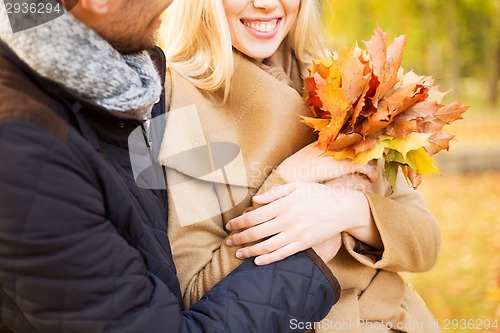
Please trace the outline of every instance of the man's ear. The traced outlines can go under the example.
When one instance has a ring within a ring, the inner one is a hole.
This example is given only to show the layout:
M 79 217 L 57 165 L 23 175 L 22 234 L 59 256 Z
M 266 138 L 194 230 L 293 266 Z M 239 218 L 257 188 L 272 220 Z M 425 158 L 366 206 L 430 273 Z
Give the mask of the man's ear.
M 109 0 L 80 0 L 79 2 L 84 9 L 92 13 L 100 15 L 104 15 L 108 13 L 109 9 Z

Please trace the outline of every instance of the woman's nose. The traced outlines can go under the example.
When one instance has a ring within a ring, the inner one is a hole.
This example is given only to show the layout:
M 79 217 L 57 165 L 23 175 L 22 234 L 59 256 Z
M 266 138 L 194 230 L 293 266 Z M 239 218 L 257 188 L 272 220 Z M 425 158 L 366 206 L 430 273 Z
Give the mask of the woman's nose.
M 277 7 L 279 3 L 280 0 L 254 0 L 253 3 L 254 7 L 266 10 L 267 11 L 271 10 Z

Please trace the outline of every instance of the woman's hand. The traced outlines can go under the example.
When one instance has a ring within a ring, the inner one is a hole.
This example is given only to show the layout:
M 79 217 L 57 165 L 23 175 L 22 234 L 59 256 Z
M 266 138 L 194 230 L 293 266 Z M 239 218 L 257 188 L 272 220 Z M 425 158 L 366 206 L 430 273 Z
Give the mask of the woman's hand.
M 368 236 L 379 240 L 378 232 L 374 226 L 366 197 L 359 191 L 346 188 L 341 189 L 313 183 L 303 184 L 294 183 L 275 187 L 262 195 L 253 197 L 256 203 L 266 205 L 227 222 L 226 228 L 231 231 L 244 230 L 232 234 L 227 241 L 228 246 L 244 244 L 260 240 L 262 242 L 237 250 L 237 256 L 242 259 L 257 256 L 255 260 L 256 264 L 261 265 L 272 263 L 311 247 L 320 249 L 319 254 L 323 259 L 333 257 L 340 247 L 340 232 L 347 232 L 373 246 L 373 244 L 355 236 L 358 232 L 361 237 Z M 324 250 L 331 246 L 330 257 Z M 329 240 L 329 245 L 324 244 Z
M 359 189 L 369 189 L 377 180 L 378 173 L 375 165 L 371 163 L 364 165 L 358 164 L 349 159 L 338 161 L 330 156 L 323 156 L 324 151 L 315 147 L 317 141 L 306 146 L 286 159 L 278 166 L 277 171 L 280 176 L 288 182 L 321 183 L 325 183 L 329 182 L 333 185 L 338 186 L 346 185 L 350 188 L 359 187 Z M 347 179 L 341 180 L 339 179 L 348 175 Z M 366 178 L 360 183 L 363 177 Z

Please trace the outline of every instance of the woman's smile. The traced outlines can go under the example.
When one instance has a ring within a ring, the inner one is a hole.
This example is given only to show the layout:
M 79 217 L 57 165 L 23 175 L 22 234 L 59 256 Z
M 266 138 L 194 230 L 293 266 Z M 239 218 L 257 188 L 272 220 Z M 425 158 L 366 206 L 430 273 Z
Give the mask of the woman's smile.
M 288 34 L 296 21 L 300 5 L 300 0 L 268 0 L 264 1 L 232 0 L 223 0 L 224 8 L 230 32 L 233 47 L 247 56 L 258 60 L 262 60 L 267 58 L 274 54 Z
M 241 21 L 244 26 L 249 33 L 258 38 L 273 38 L 277 33 L 280 27 L 279 24 L 281 22 L 281 18 L 276 18 L 272 19 L 242 19 Z

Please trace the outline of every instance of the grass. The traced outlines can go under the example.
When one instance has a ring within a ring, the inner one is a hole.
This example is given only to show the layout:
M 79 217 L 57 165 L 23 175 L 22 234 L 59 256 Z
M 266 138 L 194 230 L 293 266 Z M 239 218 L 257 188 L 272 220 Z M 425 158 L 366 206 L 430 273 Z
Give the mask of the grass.
M 500 172 L 477 174 L 447 174 L 443 176 L 425 177 L 419 189 L 424 194 L 428 206 L 440 223 L 443 239 L 441 254 L 436 266 L 429 272 L 404 274 L 405 279 L 417 290 L 442 325 L 448 320 L 457 319 L 493 320 L 497 319 L 500 326 Z M 450 329 L 451 332 L 500 332 L 500 329 L 494 330 L 464 328 Z

